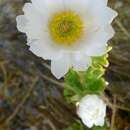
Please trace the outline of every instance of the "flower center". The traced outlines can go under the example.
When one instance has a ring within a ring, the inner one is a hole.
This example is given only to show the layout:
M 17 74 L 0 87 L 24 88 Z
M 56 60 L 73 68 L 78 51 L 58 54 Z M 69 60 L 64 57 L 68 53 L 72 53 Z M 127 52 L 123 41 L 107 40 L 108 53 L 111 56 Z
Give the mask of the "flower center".
M 68 45 L 66 46 L 74 44 L 82 37 L 83 33 L 83 22 L 79 15 L 78 16 L 75 12 L 71 11 L 63 11 L 59 13 L 55 13 L 52 18 L 50 22 L 49 23 L 49 27 L 50 35 L 54 42 L 61 45 Z

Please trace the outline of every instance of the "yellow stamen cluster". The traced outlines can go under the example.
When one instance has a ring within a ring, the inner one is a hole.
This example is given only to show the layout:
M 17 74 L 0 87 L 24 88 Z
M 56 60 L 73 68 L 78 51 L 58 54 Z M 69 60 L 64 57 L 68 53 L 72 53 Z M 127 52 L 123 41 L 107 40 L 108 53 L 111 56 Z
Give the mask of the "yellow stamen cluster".
M 83 34 L 83 22 L 79 15 L 78 16 L 75 12 L 71 11 L 61 11 L 63 12 L 56 13 L 54 14 L 49 23 L 49 27 L 50 35 L 54 42 L 61 45 L 65 45 L 66 46 L 71 45 L 75 43 L 80 39 Z

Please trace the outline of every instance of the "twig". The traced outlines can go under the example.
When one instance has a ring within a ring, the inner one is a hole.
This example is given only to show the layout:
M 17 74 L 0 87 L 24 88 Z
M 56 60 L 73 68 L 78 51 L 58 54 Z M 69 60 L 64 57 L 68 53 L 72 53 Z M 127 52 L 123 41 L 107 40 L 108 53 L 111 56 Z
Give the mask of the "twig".
M 65 87 L 76 93 L 78 92 L 76 90 L 75 92 L 75 88 L 74 90 L 71 86 L 67 85 L 63 84 L 65 83 L 58 82 L 58 81 L 51 78 L 45 75 L 42 75 L 42 78 L 60 87 L 60 89 L 65 88 Z
M 61 87 L 64 88 L 65 84 L 64 86 L 64 83 L 61 83 L 56 80 L 53 79 L 45 75 L 42 75 L 41 77 L 46 80 L 51 82 L 52 83 Z
M 37 84 L 38 78 L 36 78 L 33 82 L 27 93 L 23 98 L 21 102 L 16 108 L 13 113 L 9 116 L 5 123 L 8 124 L 9 124 L 9 123 L 17 114 L 23 106 L 30 96 L 32 91 L 35 86 L 36 82 Z
M 101 97 L 110 108 L 112 109 L 113 105 L 105 95 L 101 95 Z
M 129 38 L 130 38 L 130 34 L 127 30 L 119 20 L 115 20 L 115 24 L 116 23 L 119 28 L 120 26 L 120 28 L 125 35 Z
M 116 108 L 122 110 L 130 112 L 130 108 L 129 108 L 122 106 L 116 105 Z
M 111 125 L 110 130 L 114 130 L 115 128 L 115 122 L 116 110 L 116 96 L 114 96 L 114 103 L 112 108 L 112 112 Z
M 109 101 L 108 97 L 107 97 L 104 95 L 101 96 L 102 98 L 111 109 L 113 108 L 114 104 L 113 104 Z M 130 112 L 130 108 L 122 106 L 118 104 L 115 105 L 116 109 L 118 109 Z
M 57 130 L 55 126 L 52 122 L 52 121 L 47 118 L 47 120 L 46 118 L 43 122 L 44 124 L 48 124 L 52 129 L 53 130 Z
M 3 73 L 4 80 L 2 88 L 3 93 L 6 98 L 7 94 L 7 88 L 8 84 L 7 86 L 8 82 L 8 78 L 9 80 L 6 69 L 5 68 L 4 64 L 0 64 L 1 69 Z
M 44 63 L 41 64 L 49 70 L 51 70 L 51 68 L 48 64 L 44 62 Z

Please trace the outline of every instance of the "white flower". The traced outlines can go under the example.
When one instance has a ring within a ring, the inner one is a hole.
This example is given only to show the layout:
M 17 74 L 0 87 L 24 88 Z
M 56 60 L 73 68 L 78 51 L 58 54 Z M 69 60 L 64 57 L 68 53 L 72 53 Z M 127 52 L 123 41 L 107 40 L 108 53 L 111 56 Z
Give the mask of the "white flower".
M 90 128 L 94 126 L 92 125 L 99 126 L 103 126 L 104 124 L 104 122 L 105 118 L 104 120 L 106 113 L 106 105 L 99 96 L 95 95 L 88 95 L 84 97 L 83 97 L 78 105 L 77 112 L 77 113 L 82 120 L 85 125 Z
M 17 27 L 19 31 L 26 33 L 27 37 L 27 43 L 30 47 L 30 49 L 34 54 L 47 60 L 51 60 L 51 70 L 54 75 L 59 78 L 63 77 L 68 71 L 71 66 L 76 70 L 83 71 L 88 68 L 91 63 L 91 56 L 98 56 L 103 55 L 106 51 L 106 44 L 109 39 L 111 39 L 114 34 L 111 24 L 112 20 L 117 16 L 117 13 L 107 6 L 107 0 L 31 0 L 32 3 L 26 3 L 23 9 L 24 15 L 17 16 Z

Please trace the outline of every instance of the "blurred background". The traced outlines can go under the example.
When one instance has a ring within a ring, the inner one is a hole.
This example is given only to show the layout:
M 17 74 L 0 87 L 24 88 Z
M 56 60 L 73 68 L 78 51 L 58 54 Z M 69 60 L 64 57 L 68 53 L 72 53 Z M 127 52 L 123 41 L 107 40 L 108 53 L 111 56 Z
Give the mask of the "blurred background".
M 25 2 L 29 2 L 29 0 L 0 0 L 0 130 L 63 130 L 74 122 L 78 118 L 75 114 L 75 107 L 70 104 L 67 104 L 63 96 L 63 80 L 58 81 L 54 78 L 50 72 L 50 63 L 34 55 L 28 50 L 28 46 L 26 44 L 26 36 L 16 30 L 16 16 L 22 14 L 22 8 Z M 130 0 L 109 0 L 109 5 L 119 13 L 118 18 L 113 22 L 113 26 L 116 31 L 116 35 L 109 43 L 113 48 L 111 52 L 109 58 L 110 65 L 106 72 L 105 76 L 108 82 L 109 80 L 109 85 L 106 90 L 106 93 L 110 100 L 113 104 L 113 112 L 109 107 L 107 111 L 109 123 L 111 121 L 111 130 L 130 130 Z M 114 109 L 114 105 L 119 106 Z

